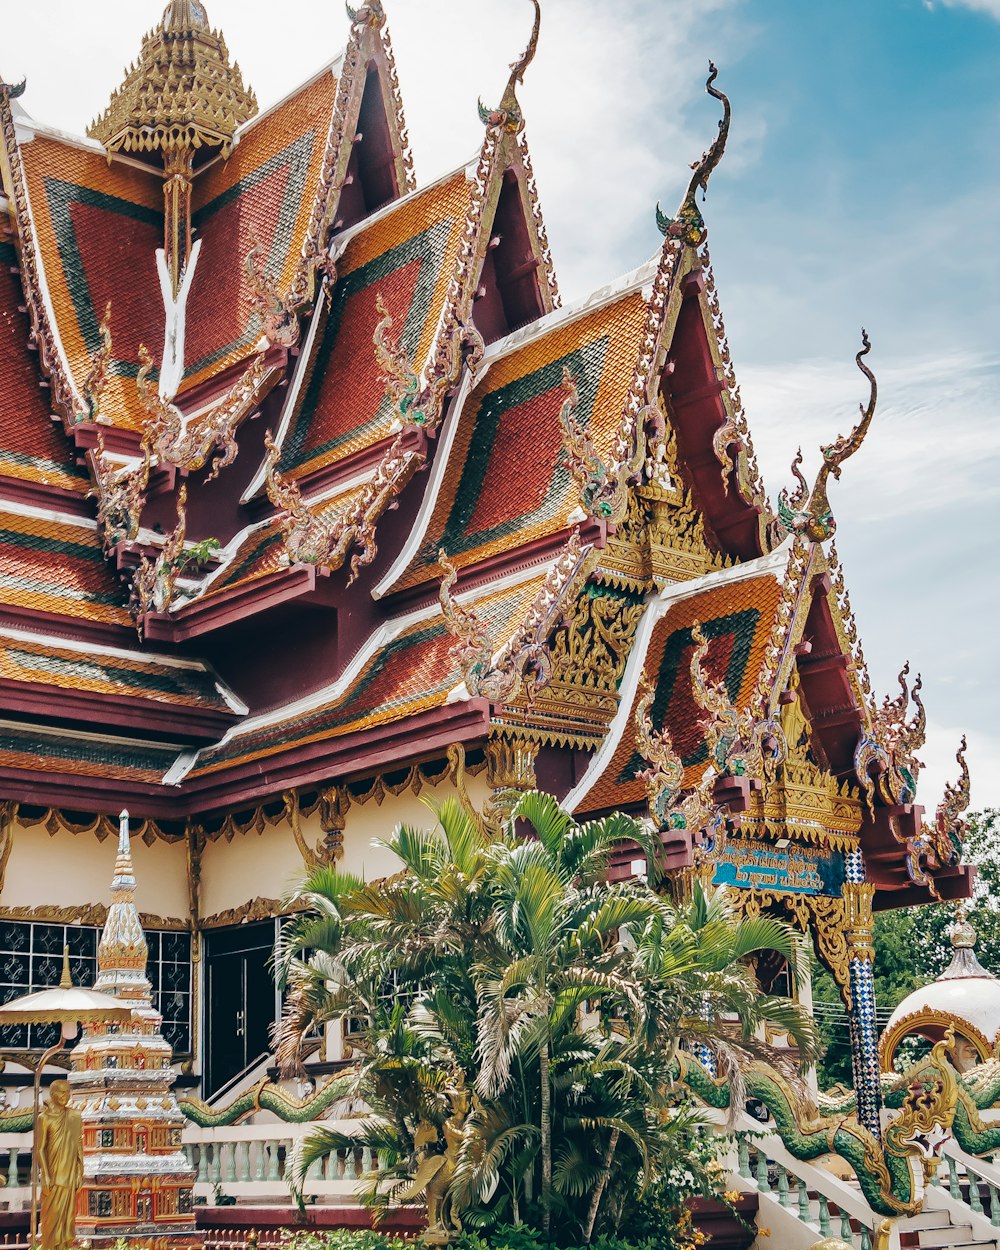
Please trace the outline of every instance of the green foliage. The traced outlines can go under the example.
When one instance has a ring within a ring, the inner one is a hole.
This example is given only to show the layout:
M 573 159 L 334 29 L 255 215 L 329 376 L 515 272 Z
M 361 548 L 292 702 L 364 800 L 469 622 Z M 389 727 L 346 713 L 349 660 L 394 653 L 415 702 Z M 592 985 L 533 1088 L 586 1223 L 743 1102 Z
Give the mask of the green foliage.
M 565 1245 L 644 1226 L 659 1238 L 649 1250 L 670 1250 L 684 1231 L 684 1200 L 717 1188 L 709 1164 L 718 1139 L 706 1133 L 693 1108 L 678 1104 L 671 1074 L 679 1045 L 710 1044 L 723 1071 L 736 1081 L 749 1059 L 770 1052 L 757 1038 L 768 1023 L 792 1034 L 807 1060 L 819 1051 L 811 1021 L 793 1002 L 760 993 L 747 960 L 761 950 L 776 950 L 797 970 L 801 942 L 787 926 L 769 919 L 737 921 L 721 899 L 696 887 L 690 904 L 675 906 L 644 881 L 608 882 L 604 871 L 614 848 L 627 839 L 653 852 L 644 829 L 622 814 L 577 826 L 549 795 L 525 794 L 515 813 L 535 836 L 516 837 L 513 823 L 497 838 L 454 799 L 442 804 L 434 831 L 402 826 L 384 843 L 406 870 L 372 885 L 325 868 L 315 871 L 295 896 L 302 908 L 284 929 L 275 957 L 276 971 L 288 992 L 278 1039 L 278 1062 L 292 1071 L 306 1037 L 327 1020 L 347 1014 L 362 1025 L 351 1039 L 360 1061 L 351 1095 L 371 1111 L 350 1138 L 319 1125 L 298 1149 L 291 1172 L 302 1183 L 311 1162 L 329 1152 L 366 1144 L 379 1158 L 365 1200 L 378 1211 L 408 1191 L 421 1160 L 443 1152 L 460 1087 L 473 1095 L 448 1163 L 448 1197 L 469 1233 L 518 1250 L 510 1237 L 533 1238 L 530 1227 Z
M 876 1003 L 880 1027 L 903 998 L 938 977 L 951 960 L 950 930 L 955 918 L 954 904 L 930 904 L 876 914 L 874 931 Z M 986 968 L 1000 976 L 1000 821 L 1000 810 L 988 809 L 970 816 L 964 859 L 977 865 L 975 892 L 967 913 L 978 934 L 977 955 Z M 851 1063 L 847 1021 L 840 995 L 831 975 L 818 964 L 814 966 L 813 997 L 826 1051 L 817 1068 L 821 1088 L 851 1083 Z
M 413 1242 L 394 1235 L 367 1230 L 333 1230 L 326 1232 L 299 1232 L 284 1242 L 286 1250 L 413 1250 Z M 467 1231 L 458 1234 L 450 1244 L 453 1250 L 547 1250 L 549 1245 L 539 1231 L 528 1225 L 499 1225 L 486 1235 Z M 665 1237 L 664 1230 L 666 1226 L 662 1221 L 651 1225 L 650 1233 L 639 1236 L 599 1236 L 592 1244 L 592 1250 L 674 1250 L 675 1243 Z M 663 1211 L 672 1213 L 674 1207 L 663 1206 Z

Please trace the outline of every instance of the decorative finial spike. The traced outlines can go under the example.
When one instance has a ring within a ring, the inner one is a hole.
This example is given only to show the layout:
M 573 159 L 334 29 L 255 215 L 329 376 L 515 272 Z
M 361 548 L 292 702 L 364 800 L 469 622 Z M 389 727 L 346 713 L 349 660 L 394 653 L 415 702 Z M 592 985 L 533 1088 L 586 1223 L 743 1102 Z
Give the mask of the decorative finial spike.
M 870 427 L 875 411 L 877 399 L 877 380 L 863 359 L 871 350 L 871 343 L 866 330 L 862 327 L 862 346 L 855 356 L 857 367 L 869 379 L 870 391 L 868 405 L 860 404 L 861 419 L 848 436 L 842 436 L 821 448 L 823 460 L 808 501 L 804 505 L 800 504 L 801 486 L 791 498 L 786 490 L 781 491 L 778 502 L 777 532 L 780 537 L 792 532 L 804 534 L 811 541 L 821 543 L 831 538 L 837 529 L 828 497 L 827 484 L 829 477 L 840 478 L 842 464 L 860 448 Z M 795 473 L 801 483 L 801 474 Z
M 119 816 L 119 854 L 127 854 L 129 851 L 130 842 L 129 827 L 129 814 L 128 809 L 122 809 Z
M 73 985 L 70 969 L 69 956 L 69 948 L 68 944 L 64 944 L 63 949 L 63 960 L 62 971 L 59 986 L 62 989 L 71 989 Z
M 715 140 L 698 161 L 692 163 L 693 174 L 676 218 L 667 218 L 657 204 L 656 222 L 661 234 L 670 237 L 680 237 L 691 246 L 699 246 L 707 233 L 703 217 L 697 206 L 696 193 L 700 189 L 704 200 L 711 174 L 721 161 L 724 154 L 731 121 L 731 106 L 727 95 L 713 85 L 719 73 L 714 62 L 709 61 L 709 73 L 705 85 L 706 93 L 723 103 L 723 116 L 719 123 L 719 132 Z
M 14 99 L 18 98 L 24 94 L 26 87 L 26 78 L 22 78 L 21 82 L 14 84 L 9 84 L 0 78 L 0 92 L 7 95 L 8 99 Z
M 492 110 L 486 108 L 480 98 L 478 105 L 480 120 L 489 128 L 498 127 L 512 134 L 520 131 L 524 124 L 523 116 L 516 94 L 517 84 L 523 84 L 525 72 L 536 54 L 540 30 L 541 12 L 540 0 L 531 0 L 535 11 L 532 32 L 525 50 L 517 60 L 510 65 L 511 73 L 499 106 Z

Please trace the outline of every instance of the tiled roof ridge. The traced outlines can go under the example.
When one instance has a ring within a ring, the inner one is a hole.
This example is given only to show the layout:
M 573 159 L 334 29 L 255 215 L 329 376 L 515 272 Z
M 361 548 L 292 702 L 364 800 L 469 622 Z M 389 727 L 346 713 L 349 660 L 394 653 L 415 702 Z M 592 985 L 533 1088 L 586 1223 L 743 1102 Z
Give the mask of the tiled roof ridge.
M 49 298 L 35 232 L 35 225 L 25 178 L 9 86 L 0 81 L 0 134 L 3 146 L 3 174 L 13 206 L 23 289 L 41 367 L 50 384 L 53 407 L 62 418 L 68 430 L 74 421 L 86 416 L 86 405 L 77 387 L 64 352 Z
M 640 620 L 620 684 L 618 709 L 608 728 L 603 741 L 580 779 L 563 800 L 563 806 L 572 811 L 578 806 L 594 786 L 613 757 L 624 734 L 628 732 L 632 717 L 632 708 L 643 672 L 655 625 L 667 614 L 673 604 L 692 598 L 705 592 L 765 575 L 782 584 L 792 558 L 793 543 L 788 542 L 766 555 L 685 581 L 672 584 L 647 599 L 646 607 Z M 794 580 L 792 593 L 798 596 L 802 581 Z M 772 649 L 776 641 L 773 635 L 768 644 Z
M 393 54 L 383 14 L 378 22 L 352 22 L 350 38 L 341 59 L 341 68 L 310 221 L 303 244 L 300 262 L 290 289 L 290 300 L 294 307 L 310 307 L 315 297 L 315 274 L 326 262 L 326 252 L 350 158 L 366 80 L 367 64 L 377 50 L 381 51 L 388 83 L 391 109 L 387 110 L 387 120 L 399 149 L 398 160 L 402 174 L 401 197 L 414 189 L 413 167 Z

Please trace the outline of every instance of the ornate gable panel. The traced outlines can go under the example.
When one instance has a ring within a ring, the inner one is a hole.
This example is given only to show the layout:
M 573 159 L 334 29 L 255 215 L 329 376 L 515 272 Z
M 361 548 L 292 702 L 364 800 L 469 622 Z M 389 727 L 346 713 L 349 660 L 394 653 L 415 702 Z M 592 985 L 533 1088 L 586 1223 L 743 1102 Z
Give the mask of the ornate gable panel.
M 652 627 L 642 669 L 656 690 L 650 715 L 655 731 L 666 730 L 685 768 L 684 787 L 690 787 L 700 779 L 709 763 L 709 750 L 700 724 L 705 714 L 696 703 L 691 686 L 690 663 L 695 646 L 691 627 L 697 622 L 710 646 L 704 664 L 712 681 L 724 681 L 730 698 L 739 711 L 750 705 L 760 678 L 782 596 L 782 583 L 771 573 L 733 581 L 676 599 Z M 596 771 L 595 778 L 576 803 L 576 810 L 587 811 L 645 802 L 645 789 L 639 774 L 646 766 L 636 747 L 634 724 L 635 708 L 642 694 L 633 680 L 627 719 L 621 713 L 611 731 L 619 730 L 613 752 Z
M 37 355 L 28 350 L 29 323 L 27 317 L 19 311 L 25 300 L 16 274 L 17 258 L 13 243 L 0 241 L 0 476 L 60 487 L 77 493 L 85 491 L 89 483 L 85 468 L 76 464 L 70 447 L 61 430 L 53 423 L 47 399 L 48 392 L 40 387 Z
M 0 604 L 32 609 L 36 611 L 130 627 L 131 621 L 125 606 L 125 591 L 109 570 L 94 528 L 33 515 L 24 515 L 6 510 L 0 512 Z
M 112 306 L 113 351 L 102 411 L 113 424 L 137 428 L 142 419 L 133 381 L 138 371 L 138 346 L 142 341 L 156 354 L 162 349 L 165 317 L 154 255 L 163 242 L 162 188 L 160 176 L 120 163 L 109 166 L 101 153 L 84 150 L 41 135 L 21 147 L 25 178 L 31 205 L 39 254 L 62 345 L 77 387 L 81 389 L 90 367 L 91 356 L 102 346 L 100 327 L 108 301 Z
M 617 301 L 565 324 L 561 322 L 495 361 L 463 410 L 445 478 L 418 565 L 401 584 L 412 584 L 435 575 L 437 552 L 442 546 L 458 568 L 466 567 L 502 551 L 563 530 L 579 506 L 578 492 L 566 463 L 559 414 L 566 397 L 562 386 L 563 368 L 568 368 L 579 386 L 579 421 L 588 431 L 599 454 L 609 457 L 631 382 L 647 309 L 640 293 L 635 290 Z
M 264 251 L 268 274 L 281 292 L 287 291 L 294 278 L 313 209 L 337 84 L 330 72 L 326 72 L 246 128 L 228 161 L 217 161 L 194 180 L 192 224 L 201 243 L 187 308 L 185 352 L 185 390 L 248 355 L 262 332 L 259 320 L 253 312 L 251 283 L 245 271 L 246 258 L 256 241 Z
M 432 352 L 469 204 L 470 186 L 462 170 L 449 179 L 405 199 L 363 229 L 350 241 L 338 266 L 339 280 L 324 313 L 302 399 L 283 448 L 282 468 L 295 479 L 378 441 L 388 433 L 394 417 L 371 339 L 380 319 L 375 298 L 380 294 L 393 320 L 393 331 L 417 373 L 421 372 Z

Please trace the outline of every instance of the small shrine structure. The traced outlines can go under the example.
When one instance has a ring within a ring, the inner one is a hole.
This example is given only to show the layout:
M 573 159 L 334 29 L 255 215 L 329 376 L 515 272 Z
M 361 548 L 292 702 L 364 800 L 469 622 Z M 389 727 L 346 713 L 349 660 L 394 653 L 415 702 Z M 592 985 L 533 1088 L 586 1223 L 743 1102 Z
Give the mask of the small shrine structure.
M 184 1121 L 172 1088 L 175 1080 L 171 1048 L 161 1033 L 162 1017 L 151 1005 L 151 986 L 146 974 L 148 947 L 135 904 L 135 876 L 130 852 L 128 812 L 122 811 L 111 902 L 98 949 L 98 975 L 94 987 L 134 1004 L 131 1023 L 83 1025 L 83 1036 L 72 1052 L 71 1089 L 83 1120 L 84 1179 L 78 1199 L 77 1231 L 96 1245 L 111 1245 L 120 1237 L 141 1238 L 144 1245 L 181 1250 L 202 1244 L 195 1232 L 193 1193 L 195 1173 L 180 1147 Z

